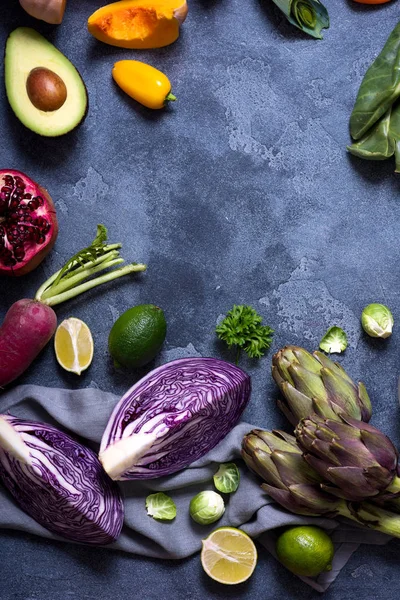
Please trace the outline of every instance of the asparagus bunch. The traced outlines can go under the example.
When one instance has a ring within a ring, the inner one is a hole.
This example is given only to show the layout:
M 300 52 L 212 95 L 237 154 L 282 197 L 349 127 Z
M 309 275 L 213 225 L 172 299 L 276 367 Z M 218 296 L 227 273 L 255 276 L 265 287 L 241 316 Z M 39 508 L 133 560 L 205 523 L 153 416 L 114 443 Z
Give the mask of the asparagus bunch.
M 273 357 L 272 374 L 285 398 L 277 403 L 295 428 L 295 437 L 280 431 L 252 430 L 243 440 L 242 455 L 249 468 L 265 480 L 262 486 L 273 499 L 292 512 L 299 514 L 334 517 L 340 515 L 394 536 L 400 537 L 400 481 L 398 474 L 398 453 L 390 440 L 380 431 L 367 423 L 371 416 L 371 404 L 364 385 L 354 383 L 342 367 L 317 351 L 312 355 L 303 349 L 294 346 L 282 349 Z

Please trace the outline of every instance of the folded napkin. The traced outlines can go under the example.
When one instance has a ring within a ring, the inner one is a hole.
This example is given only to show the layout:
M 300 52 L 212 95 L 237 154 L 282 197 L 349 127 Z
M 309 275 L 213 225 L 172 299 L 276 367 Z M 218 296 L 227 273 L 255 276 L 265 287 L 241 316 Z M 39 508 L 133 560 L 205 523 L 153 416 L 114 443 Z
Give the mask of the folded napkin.
M 107 548 L 163 559 L 179 559 L 192 555 L 201 549 L 201 542 L 215 527 L 225 525 L 240 527 L 274 554 L 275 529 L 279 527 L 298 524 L 313 524 L 325 528 L 331 535 L 336 548 L 332 571 L 320 575 L 318 579 L 302 578 L 306 583 L 321 592 L 327 589 L 360 543 L 385 544 L 390 538 L 378 532 L 361 528 L 347 522 L 323 518 L 303 517 L 286 512 L 271 500 L 260 487 L 260 482 L 246 468 L 240 459 L 240 449 L 243 436 L 255 426 L 242 422 L 236 426 L 224 440 L 206 455 L 186 469 L 170 476 L 146 481 L 120 482 L 125 500 L 125 518 L 123 530 L 118 540 Z M 0 397 L 0 413 L 49 423 L 87 440 L 86 444 L 96 450 L 110 415 L 119 398 L 112 394 L 95 389 L 68 390 L 28 385 L 23 385 L 2 393 Z M 202 526 L 193 522 L 189 515 L 189 500 L 197 493 L 205 489 L 213 489 L 212 477 L 221 462 L 235 461 L 241 471 L 241 482 L 238 490 L 228 499 L 224 516 L 217 524 Z M 6 490 L 0 486 L 0 528 L 20 530 L 51 539 L 61 539 L 45 529 L 20 510 Z M 169 493 L 177 505 L 177 518 L 171 523 L 159 523 L 146 514 L 145 497 L 155 491 L 163 491 Z

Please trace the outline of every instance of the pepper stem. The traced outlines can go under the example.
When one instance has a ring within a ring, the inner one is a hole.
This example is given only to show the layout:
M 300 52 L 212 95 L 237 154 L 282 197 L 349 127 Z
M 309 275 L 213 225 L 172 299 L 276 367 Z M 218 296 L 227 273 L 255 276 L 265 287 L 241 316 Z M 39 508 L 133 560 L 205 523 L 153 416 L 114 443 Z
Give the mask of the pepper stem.
M 167 96 L 166 95 L 165 101 L 176 101 L 177 99 L 175 95 L 170 92 Z

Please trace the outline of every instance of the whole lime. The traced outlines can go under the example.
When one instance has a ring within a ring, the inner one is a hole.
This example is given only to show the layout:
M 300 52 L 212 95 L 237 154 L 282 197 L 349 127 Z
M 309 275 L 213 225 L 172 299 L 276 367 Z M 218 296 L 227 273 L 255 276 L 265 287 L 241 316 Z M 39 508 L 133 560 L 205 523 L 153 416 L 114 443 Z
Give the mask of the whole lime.
M 322 529 L 314 526 L 295 526 L 284 531 L 278 538 L 276 542 L 276 551 L 278 558 L 283 565 L 292 572 L 297 575 L 315 577 L 322 572 L 331 570 L 334 553 L 334 547 L 331 539 L 327 533 Z
M 124 312 L 115 322 L 110 332 L 108 340 L 109 351 L 117 367 L 135 368 L 143 366 L 152 360 L 160 350 L 165 339 L 167 326 L 164 313 L 162 309 L 152 304 L 141 304 L 133 307 Z

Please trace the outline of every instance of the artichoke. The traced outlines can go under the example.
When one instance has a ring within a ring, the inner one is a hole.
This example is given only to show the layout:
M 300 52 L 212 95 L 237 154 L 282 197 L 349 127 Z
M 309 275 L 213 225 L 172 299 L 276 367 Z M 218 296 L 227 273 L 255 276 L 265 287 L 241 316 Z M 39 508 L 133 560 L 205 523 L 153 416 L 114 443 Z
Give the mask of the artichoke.
M 323 514 L 329 516 L 333 516 L 338 513 L 337 508 L 340 504 L 340 500 L 328 494 L 321 489 L 322 478 L 306 462 L 294 437 L 281 431 L 276 430 L 272 432 L 257 430 L 252 431 L 244 437 L 242 445 L 242 457 L 249 468 L 264 480 L 262 487 L 274 500 L 288 510 L 296 514 L 317 516 Z
M 262 484 L 262 488 L 279 504 L 284 508 L 295 514 L 328 517 L 343 516 L 367 527 L 400 538 L 400 515 L 368 502 L 353 503 L 331 494 L 321 488 L 324 484 L 321 477 L 305 460 L 295 438 L 281 431 L 270 431 L 254 430 L 244 436 L 242 444 L 242 456 L 248 467 L 266 482 Z
M 341 414 L 368 422 L 371 416 L 372 410 L 370 400 L 364 384 L 360 383 L 356 385 L 338 363 L 334 362 L 322 353 L 317 351 L 311 354 L 302 348 L 294 346 L 287 346 L 275 354 L 272 360 L 272 375 L 284 397 L 283 401 L 278 399 L 278 406 L 294 427 L 300 420 L 314 413 L 324 418 L 338 420 Z
M 305 452 L 304 457 L 307 463 L 324 479 L 331 484 L 322 484 L 322 488 L 335 496 L 356 502 L 373 497 L 386 490 L 394 481 L 396 475 L 398 455 L 396 450 L 391 441 L 380 431 L 368 424 L 349 417 L 340 416 L 340 421 L 329 419 L 324 419 L 316 415 L 311 415 L 300 422 L 295 431 L 296 438 L 300 446 Z

